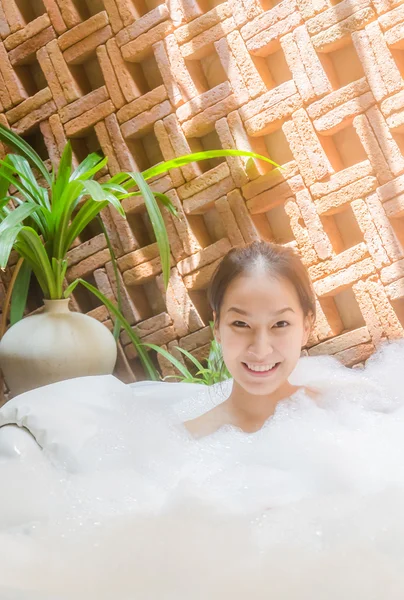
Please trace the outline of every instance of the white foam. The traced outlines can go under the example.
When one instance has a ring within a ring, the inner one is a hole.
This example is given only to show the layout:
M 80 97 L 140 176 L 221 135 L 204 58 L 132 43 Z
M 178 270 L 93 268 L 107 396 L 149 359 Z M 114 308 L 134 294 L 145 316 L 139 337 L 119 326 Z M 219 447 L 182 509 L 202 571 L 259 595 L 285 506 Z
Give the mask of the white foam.
M 84 447 L 86 470 L 70 472 L 46 464 L 24 461 L 14 464 L 0 462 L 1 495 L 0 502 L 0 581 L 20 598 L 71 598 L 77 600 L 127 600 L 138 597 L 144 600 L 203 600 L 281 598 L 285 600 L 402 599 L 404 592 L 404 399 L 401 374 L 404 357 L 404 342 L 385 347 L 363 371 L 348 371 L 327 358 L 302 360 L 291 379 L 322 390 L 322 399 L 315 402 L 302 393 L 279 405 L 276 415 L 258 433 L 247 435 L 229 426 L 200 441 L 192 440 L 178 422 L 201 413 L 224 399 L 231 384 L 210 388 L 156 384 L 133 387 L 130 398 L 120 399 L 119 411 L 109 429 L 105 424 Z

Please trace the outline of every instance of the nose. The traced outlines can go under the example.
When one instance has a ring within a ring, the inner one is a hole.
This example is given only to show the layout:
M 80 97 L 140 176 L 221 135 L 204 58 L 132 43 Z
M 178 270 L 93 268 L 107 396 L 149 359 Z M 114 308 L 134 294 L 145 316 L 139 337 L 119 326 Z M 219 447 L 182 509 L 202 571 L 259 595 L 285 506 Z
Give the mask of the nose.
M 271 336 L 267 331 L 263 330 L 255 333 L 253 338 L 250 343 L 248 350 L 248 354 L 249 354 L 258 360 L 262 360 L 271 355 L 274 351 L 273 344 Z

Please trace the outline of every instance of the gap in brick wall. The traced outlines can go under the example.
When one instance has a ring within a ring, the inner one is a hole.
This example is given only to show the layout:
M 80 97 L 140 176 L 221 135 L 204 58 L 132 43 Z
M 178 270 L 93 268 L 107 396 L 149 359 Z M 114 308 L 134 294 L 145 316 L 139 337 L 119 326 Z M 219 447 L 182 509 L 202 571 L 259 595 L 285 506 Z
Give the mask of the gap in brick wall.
M 390 48 L 390 50 L 391 54 L 402 77 L 404 76 L 404 51 L 400 49 L 398 49 Z
M 135 212 L 128 212 L 126 215 L 128 224 L 140 248 L 143 248 L 152 244 L 156 242 L 156 240 L 149 216 L 145 210 Z
M 365 75 L 362 64 L 352 43 L 347 43 L 345 46 L 329 53 L 318 53 L 320 60 L 332 86 L 336 90 L 348 84 L 364 77 Z
M 364 241 L 363 234 L 360 228 L 350 205 L 347 205 L 344 209 L 337 213 L 330 215 L 323 215 L 321 219 L 324 230 L 328 237 L 332 245 L 335 252 L 339 253 Z
M 213 241 L 207 228 L 205 220 L 203 215 L 188 215 L 187 213 L 186 218 L 189 226 L 191 230 L 198 242 L 201 247 L 205 248 L 213 243 Z
M 98 235 L 104 233 L 98 219 L 93 219 L 82 231 L 78 239 L 76 240 L 80 243 L 83 243 L 92 239 Z M 80 206 L 72 213 L 72 221 L 80 209 Z
M 199 93 L 207 91 L 228 80 L 227 76 L 217 53 L 212 45 L 205 56 L 199 60 L 185 60 L 186 67 Z
M 42 89 L 46 88 L 48 84 L 44 74 L 38 62 L 34 56 L 30 64 L 18 65 L 14 66 L 14 71 L 25 91 L 30 96 L 32 96 Z
M 95 132 L 94 128 L 90 128 L 82 137 L 71 138 L 70 141 L 75 158 L 80 162 L 81 162 L 86 158 L 89 153 L 96 152 L 103 156 L 103 153 L 97 136 Z M 102 171 L 97 175 L 101 176 Z
M 401 217 L 396 217 L 390 218 L 390 222 L 391 224 L 396 237 L 403 250 L 404 250 L 404 218 L 403 216 Z
M 365 322 L 352 288 L 347 288 L 333 296 L 334 301 L 345 331 L 350 331 L 361 327 L 365 325 Z
M 286 212 L 283 204 L 280 204 L 275 207 L 266 213 L 265 213 L 269 223 L 273 238 L 276 243 L 285 244 L 294 241 L 295 239 L 290 223 L 290 219 Z
M 404 134 L 396 130 L 391 130 L 391 132 L 392 136 L 398 147 L 402 155 L 404 156 Z
M 133 15 L 136 19 L 143 16 L 160 5 L 165 3 L 165 0 L 130 0 L 133 8 Z
M 82 313 L 87 313 L 96 308 L 103 306 L 103 303 L 93 294 L 82 285 L 78 285 L 75 289 L 73 295 L 76 302 L 79 308 Z M 97 288 L 97 285 L 93 274 L 89 274 L 88 276 L 82 277 L 86 282 Z
M 130 138 L 126 139 L 126 144 L 138 167 L 138 169 L 142 171 L 163 161 L 163 157 L 157 138 L 152 130 L 140 138 Z
M 135 377 L 136 381 L 144 381 L 150 378 L 147 376 L 139 358 L 133 358 L 128 361 L 130 369 L 131 369 Z M 154 350 L 148 349 L 147 352 L 157 370 L 160 372 L 161 370 L 158 363 L 157 354 Z
M 150 87 L 148 82 L 146 79 L 143 68 L 141 63 L 137 63 L 129 62 L 125 61 L 125 66 L 127 70 L 131 76 L 136 87 L 138 95 L 140 96 L 150 91 Z
M 126 287 L 129 295 L 132 301 L 139 316 L 140 321 L 147 319 L 153 316 L 153 311 L 147 295 L 143 285 L 127 285 Z
M 227 1 L 228 0 L 197 0 L 197 3 L 202 12 L 204 13 L 208 12 L 216 7 L 221 4 Z
M 275 131 L 262 137 L 267 151 L 268 157 L 279 165 L 283 165 L 290 161 L 294 160 L 294 158 L 287 140 L 282 128 L 280 128 Z
M 348 126 L 331 136 L 320 135 L 319 139 L 326 154 L 331 164 L 335 171 L 339 171 L 352 166 L 368 159 L 366 152 L 352 124 Z
M 22 138 L 37 152 L 41 159 L 45 161 L 49 158 L 48 150 L 46 146 L 44 138 L 38 126 L 28 132 L 21 135 Z
M 257 70 L 268 90 L 272 89 L 277 86 L 293 79 L 292 75 L 286 60 L 283 50 L 279 47 L 276 51 L 270 54 L 266 57 L 251 56 Z
M 205 223 L 207 231 L 212 244 L 217 241 L 226 237 L 226 230 L 223 223 L 222 219 L 219 215 L 216 208 L 212 207 L 211 209 L 207 211 L 203 214 L 203 218 Z
M 259 3 L 261 6 L 265 11 L 269 10 L 283 1 L 281 0 L 259 0 Z
M 137 70 L 137 77 L 139 81 L 138 85 L 143 87 L 144 93 L 151 90 L 156 88 L 163 84 L 163 81 L 160 70 L 157 64 L 154 54 L 152 53 L 139 63 L 140 68 L 143 78 L 139 77 L 140 73 Z
M 160 290 L 157 285 L 156 281 L 154 278 L 143 284 L 144 293 L 147 299 L 152 312 L 152 316 L 157 315 L 168 310 L 162 294 Z
M 17 9 L 20 14 L 23 21 L 27 24 L 32 21 L 46 12 L 43 0 L 5 0 L 11 3 L 14 1 Z
M 85 95 L 105 85 L 105 81 L 96 55 L 94 54 L 82 64 L 68 65 L 68 67 L 79 88 L 82 95 Z
M 104 11 L 105 9 L 103 2 L 103 0 L 70 0 L 80 17 L 82 21 L 84 21 L 98 13 Z
M 192 153 L 193 153 L 211 150 L 222 150 L 222 146 L 216 130 L 213 130 L 204 136 L 197 138 L 188 138 L 188 143 Z M 222 157 L 217 158 L 213 158 L 206 160 L 200 161 L 198 165 L 202 172 L 206 172 L 213 168 L 219 164 L 225 162 L 226 158 Z
M 399 299 L 391 300 L 390 302 L 394 310 L 401 325 L 404 327 L 404 298 L 397 298 Z
M 208 301 L 206 288 L 201 290 L 194 290 L 196 291 L 188 290 L 189 296 L 197 311 L 205 326 L 209 326 L 209 322 L 213 320 L 213 313 Z
M 268 242 L 273 242 L 274 240 L 273 234 L 267 215 L 264 213 L 260 214 L 250 215 L 252 221 L 261 239 Z

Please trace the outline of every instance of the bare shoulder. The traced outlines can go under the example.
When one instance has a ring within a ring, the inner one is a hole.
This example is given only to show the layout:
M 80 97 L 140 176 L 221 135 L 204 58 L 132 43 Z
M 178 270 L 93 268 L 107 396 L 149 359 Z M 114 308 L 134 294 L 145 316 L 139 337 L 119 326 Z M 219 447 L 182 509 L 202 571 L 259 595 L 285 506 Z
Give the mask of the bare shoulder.
M 311 399 L 315 401 L 319 401 L 321 398 L 321 394 L 320 390 L 310 387 L 305 387 L 307 386 L 303 387 L 303 388 L 305 392 Z
M 219 405 L 206 413 L 194 419 L 185 422 L 184 425 L 191 435 L 196 438 L 200 438 L 211 434 L 217 431 L 221 426 L 225 424 L 224 417 L 224 412 L 222 406 Z

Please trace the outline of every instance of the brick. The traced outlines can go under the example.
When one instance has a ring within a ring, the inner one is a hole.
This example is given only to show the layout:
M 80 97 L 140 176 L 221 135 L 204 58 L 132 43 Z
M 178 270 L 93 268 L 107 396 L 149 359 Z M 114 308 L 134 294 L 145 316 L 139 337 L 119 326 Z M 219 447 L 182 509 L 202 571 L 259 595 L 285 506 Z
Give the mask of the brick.
M 260 194 L 269 189 L 271 189 L 293 177 L 299 174 L 299 170 L 296 161 L 292 161 L 282 166 L 282 169 L 275 169 L 248 183 L 242 188 L 243 195 L 247 200 L 252 198 L 255 196 Z
M 269 134 L 277 129 L 282 125 L 283 121 L 293 114 L 297 110 L 302 107 L 302 100 L 300 94 L 296 94 L 270 108 L 265 110 L 261 113 L 245 121 L 245 125 L 247 133 L 252 136 Z
M 109 115 L 114 112 L 114 106 L 111 100 L 108 100 L 89 110 L 82 115 L 66 123 L 65 128 L 67 136 L 72 137 L 78 136 L 97 123 L 105 118 Z
M 166 88 L 162 85 L 150 91 L 126 105 L 117 113 L 118 121 L 122 124 L 136 117 L 162 103 L 168 98 Z
M 381 203 L 377 194 L 372 194 L 366 198 L 366 203 L 374 221 L 376 227 L 383 242 L 384 247 L 390 259 L 394 261 L 401 259 L 404 255 L 402 248 L 398 241 Z
M 32 56 L 42 47 L 55 38 L 55 33 L 52 27 L 48 27 L 36 35 L 32 37 L 9 52 L 8 57 L 12 66 L 26 64 L 31 62 Z
M 198 60 L 210 53 L 210 46 L 216 41 L 235 30 L 237 27 L 236 23 L 233 17 L 224 20 L 215 26 L 192 38 L 192 40 L 182 45 L 181 46 L 181 53 L 185 59 L 189 59 Z
M 38 108 L 32 111 L 27 115 L 18 121 L 13 125 L 12 130 L 19 135 L 23 135 L 28 132 L 42 121 L 48 118 L 56 112 L 57 108 L 53 101 L 49 101 Z
M 197 311 L 178 272 L 177 268 L 172 268 L 170 276 L 169 284 L 165 292 L 161 275 L 156 280 L 157 284 L 160 290 L 164 295 L 168 313 L 169 313 L 173 321 L 176 330 L 180 336 L 186 336 L 190 333 L 201 329 L 204 324 Z
M 85 21 L 77 25 L 59 37 L 57 41 L 62 52 L 99 30 L 105 27 L 109 24 L 109 19 L 106 11 L 103 11 L 94 15 Z
M 174 35 L 172 34 L 166 36 L 163 43 L 169 60 L 173 77 L 182 93 L 185 102 L 198 95 L 198 90 L 193 81 L 188 71 L 184 60 Z
M 47 14 L 44 14 L 32 21 L 24 27 L 13 34 L 9 35 L 4 41 L 5 48 L 9 51 L 14 49 L 31 38 L 50 26 L 51 25 L 49 17 Z
M 204 191 L 210 187 L 226 178 L 230 176 L 229 166 L 225 163 L 220 163 L 215 167 L 204 173 L 198 177 L 178 188 L 177 192 L 180 199 L 184 200 Z
M 172 105 L 176 107 L 183 104 L 183 100 L 181 91 L 171 70 L 171 66 L 169 57 L 166 51 L 165 45 L 163 41 L 154 43 L 153 50 L 157 65 L 162 76 L 165 88 L 166 88 L 168 97 Z
M 366 94 L 369 90 L 369 85 L 366 78 L 361 78 L 331 93 L 324 98 L 313 103 L 306 109 L 311 119 L 316 119 L 345 103 L 362 95 Z
M 154 126 L 154 132 L 164 159 L 166 161 L 174 159 L 176 155 L 174 150 L 169 136 L 163 121 L 162 120 L 156 122 Z M 180 169 L 179 168 L 170 170 L 170 175 L 174 186 L 178 187 L 184 184 L 184 179 Z
M 113 31 L 115 34 L 119 32 L 124 27 L 123 23 L 116 0 L 103 0 L 104 5 L 106 10 L 108 14 L 109 21 Z
M 309 32 L 312 36 L 330 28 L 338 23 L 344 22 L 348 18 L 357 12 L 362 10 L 368 8 L 370 4 L 369 0 L 356 0 L 352 2 L 349 0 L 344 0 L 337 5 L 332 7 L 313 18 L 307 21 L 307 27 Z
M 303 189 L 303 190 L 296 192 L 296 202 L 299 207 L 301 214 L 307 228 L 308 233 L 314 248 L 319 257 L 323 260 L 327 259 L 332 255 L 333 251 L 330 241 L 324 231 L 314 203 L 311 198 L 307 189 Z
M 98 252 L 107 248 L 107 243 L 103 232 L 95 237 L 87 241 L 82 243 L 69 251 L 66 256 L 70 267 L 79 263 L 90 256 Z
M 241 71 L 232 53 L 226 38 L 222 38 L 222 39 L 214 43 L 218 55 L 223 68 L 235 95 L 244 98 L 249 96 L 249 93 L 243 79 Z
M 253 241 L 259 240 L 259 235 L 251 219 L 248 211 L 239 190 L 233 190 L 227 195 L 227 199 L 232 210 L 238 226 L 243 236 L 245 243 L 249 243 Z
M 219 102 L 229 97 L 232 91 L 230 84 L 226 81 L 216 86 L 211 90 L 206 91 L 193 100 L 192 99 L 180 106 L 176 111 L 177 117 L 180 122 L 186 121 L 201 112 L 215 105 Z
M 265 57 L 269 54 L 277 50 L 280 38 L 294 30 L 297 27 L 302 24 L 302 18 L 299 12 L 294 12 L 284 19 L 246 41 L 246 45 L 250 53 L 256 56 L 261 56 Z
M 67 102 L 64 92 L 49 56 L 46 47 L 44 47 L 37 51 L 37 58 L 41 68 L 45 76 L 54 101 L 56 105 L 59 110 L 65 106 Z
M 235 188 L 235 184 L 231 176 L 229 176 L 215 183 L 205 190 L 195 194 L 190 198 L 183 201 L 184 212 L 187 214 L 203 214 L 210 209 L 215 201 Z
M 347 367 L 351 367 L 358 363 L 365 361 L 375 352 L 375 348 L 374 344 L 369 342 L 370 343 L 365 343 L 343 351 L 339 352 L 334 355 L 343 365 Z
M 404 260 L 400 260 L 396 262 L 383 268 L 380 272 L 380 276 L 381 282 L 385 285 L 392 283 L 404 277 Z
M 377 18 L 375 11 L 371 8 L 366 8 L 356 12 L 345 20 L 341 21 L 325 30 L 312 37 L 312 41 L 315 48 L 320 52 L 331 52 L 340 48 L 346 43 L 347 38 L 349 39 L 353 32 L 363 28 L 364 26 Z
M 68 102 L 73 102 L 82 96 L 81 91 L 77 83 L 73 77 L 59 48 L 56 40 L 52 40 L 46 47 L 55 72 L 56 73 L 66 98 Z
M 69 283 L 80 277 L 84 278 L 91 274 L 95 270 L 99 268 L 104 266 L 106 262 L 110 259 L 110 254 L 108 248 L 103 250 L 99 251 L 86 258 L 79 263 L 68 268 L 66 274 L 66 278 Z
M 393 138 L 385 121 L 381 113 L 378 108 L 374 106 L 367 111 L 367 115 L 378 142 L 389 166 L 394 176 L 396 176 L 402 173 L 404 169 L 404 159 L 399 149 L 397 144 Z
M 190 227 L 186 218 L 183 207 L 178 197 L 177 193 L 173 190 L 172 190 L 167 193 L 167 195 L 174 205 L 177 210 L 178 214 L 177 218 L 173 221 L 178 234 L 182 241 L 186 253 L 190 255 L 202 249 L 198 241 Z
M 401 299 L 404 297 L 404 278 L 402 278 L 390 284 L 385 287 L 386 293 L 389 300 L 393 301 Z
M 326 214 L 331 215 L 338 211 L 345 204 L 369 194 L 377 187 L 377 181 L 375 177 L 367 176 L 344 187 L 320 199 L 316 203 L 318 214 Z
M 309 349 L 309 356 L 332 355 L 365 343 L 371 340 L 368 328 L 365 326 L 338 336 L 333 339 L 323 342 L 314 347 Z
M 236 186 L 239 187 L 247 183 L 248 179 L 242 158 L 238 156 L 230 156 L 225 158 Z M 220 143 L 223 149 L 236 149 L 237 146 L 231 132 L 227 119 L 223 117 L 223 119 L 218 120 L 215 126 L 216 131 L 220 140 Z
M 393 175 L 374 134 L 370 124 L 365 115 L 359 115 L 354 119 L 353 124 L 360 140 L 367 154 L 380 183 L 385 183 L 393 178 Z
M 24 27 L 25 23 L 23 21 L 21 14 L 18 10 L 15 2 L 9 2 L 6 0 L 1 0 L 2 9 L 11 32 L 12 33 Z
M 204 32 L 221 23 L 224 19 L 228 19 L 232 14 L 231 6 L 227 3 L 217 5 L 216 7 L 179 28 L 175 32 L 176 41 L 181 45 L 195 38 Z
M 332 110 L 326 114 L 313 121 L 313 124 L 316 130 L 325 135 L 333 135 L 351 123 L 356 115 L 363 113 L 375 104 L 375 100 L 372 93 L 369 92 L 354 99 L 348 101 Z
M 215 201 L 215 208 L 217 212 L 220 216 L 225 230 L 228 238 L 232 246 L 237 246 L 244 245 L 244 239 L 242 234 L 239 228 L 228 201 L 226 197 L 222 197 Z
M 247 207 L 252 214 L 258 214 L 266 212 L 278 205 L 287 199 L 294 196 L 300 190 L 304 189 L 304 184 L 301 176 L 297 175 L 267 191 L 264 192 L 254 197 L 247 201 Z
M 295 0 L 285 3 L 281 3 L 272 8 L 270 11 L 266 11 L 241 28 L 241 34 L 244 40 L 249 40 L 258 34 L 275 26 L 280 22 L 295 12 L 297 7 Z
M 28 95 L 17 77 L 10 63 L 9 58 L 3 43 L 0 43 L 0 71 L 9 95 L 13 104 L 17 104 L 28 97 Z
M 248 96 L 243 99 L 240 95 L 237 97 L 232 94 L 230 96 L 208 108 L 182 124 L 183 131 L 186 137 L 199 137 L 208 134 L 214 127 L 217 120 L 225 116 L 240 106 L 243 102 L 247 100 Z
M 130 286 L 137 285 L 141 285 L 150 280 L 162 272 L 162 269 L 160 257 L 156 257 L 156 258 L 144 263 L 142 263 L 135 267 L 128 270 L 123 273 L 123 278 L 125 285 Z
M 332 274 L 314 283 L 314 288 L 317 295 L 321 297 L 333 295 L 347 288 L 360 279 L 375 272 L 375 266 L 371 258 L 367 258 L 346 268 L 341 271 Z
M 141 62 L 150 52 L 151 48 L 155 43 L 160 41 L 168 34 L 172 32 L 173 27 L 172 23 L 168 21 L 165 21 L 157 25 L 147 32 L 142 34 L 134 40 L 124 44 L 121 48 L 123 59 L 132 62 Z
M 104 44 L 112 37 L 113 33 L 111 27 L 108 25 L 100 29 L 99 29 L 82 40 L 69 47 L 63 54 L 66 63 L 74 65 L 77 64 L 81 64 L 90 58 L 92 54 L 98 46 Z
M 56 0 L 60 10 L 63 18 L 66 24 L 69 29 L 81 22 L 81 17 L 79 12 L 74 3 L 70 0 Z
M 178 271 L 181 276 L 187 275 L 223 257 L 232 247 L 232 246 L 228 238 L 224 238 L 203 249 L 191 256 L 186 258 L 178 263 L 177 266 Z
M 307 20 L 313 17 L 317 14 L 326 10 L 330 7 L 326 0 L 297 0 L 297 5 L 304 19 Z
M 310 189 L 313 198 L 317 199 L 336 191 L 351 183 L 369 175 L 373 175 L 373 170 L 370 161 L 366 160 L 362 162 L 342 170 L 331 176 L 330 179 L 324 182 L 318 182 L 312 185 Z
M 8 111 L 6 115 L 8 122 L 12 125 L 18 121 L 25 117 L 30 113 L 39 109 L 43 105 L 52 100 L 52 95 L 48 87 L 41 90 L 34 95 L 24 101 L 14 108 Z
M 169 101 L 165 101 L 148 110 L 124 123 L 121 127 L 122 134 L 125 138 L 136 137 L 134 138 L 140 137 L 152 129 L 155 122 L 163 118 L 172 112 L 172 108 Z
M 218 259 L 212 263 L 198 270 L 191 274 L 184 277 L 184 284 L 187 289 L 192 291 L 196 291 L 206 289 L 221 259 Z
M 135 80 L 134 71 L 137 67 L 127 63 L 123 60 L 121 52 L 116 43 L 116 39 L 112 38 L 106 44 L 107 51 L 120 86 L 122 92 L 126 102 L 130 102 L 142 95 L 141 91 Z
M 120 87 L 119 82 L 105 46 L 99 46 L 97 49 L 97 57 L 104 79 L 108 93 L 116 109 L 122 108 L 125 104 L 125 100 Z
M 236 30 L 227 35 L 227 40 L 232 53 L 239 67 L 245 84 L 248 90 L 250 97 L 254 98 L 266 92 L 266 87 L 255 66 L 253 61 L 239 32 Z
M 107 101 L 109 97 L 106 86 L 97 89 L 67 106 L 60 110 L 59 114 L 62 122 L 64 124 L 82 115 L 92 109 Z
M 114 152 L 113 146 L 111 142 L 107 128 L 104 121 L 101 121 L 95 124 L 94 129 L 101 148 L 102 152 L 104 156 L 108 157 L 108 168 L 110 175 L 114 175 L 120 172 L 120 167 L 119 162 Z

